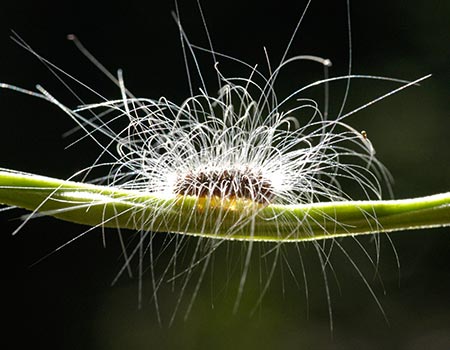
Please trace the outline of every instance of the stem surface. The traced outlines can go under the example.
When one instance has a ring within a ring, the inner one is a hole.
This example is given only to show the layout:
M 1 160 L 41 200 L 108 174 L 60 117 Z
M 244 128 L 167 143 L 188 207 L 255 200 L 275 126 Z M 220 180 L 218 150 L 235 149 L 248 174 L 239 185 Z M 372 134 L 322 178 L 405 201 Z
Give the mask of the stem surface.
M 424 197 L 398 200 L 362 201 L 347 201 L 292 205 L 282 205 L 272 204 L 264 207 L 241 202 L 237 200 L 225 207 L 215 204 L 210 206 L 207 201 L 200 205 L 199 199 L 194 197 L 165 196 L 138 191 L 68 181 L 2 169 L 0 173 L 0 203 L 23 208 L 33 211 L 33 215 L 50 215 L 63 220 L 93 226 L 120 228 L 158 232 L 171 232 L 215 238 L 235 240 L 274 241 L 305 241 L 384 232 L 450 226 L 450 192 Z

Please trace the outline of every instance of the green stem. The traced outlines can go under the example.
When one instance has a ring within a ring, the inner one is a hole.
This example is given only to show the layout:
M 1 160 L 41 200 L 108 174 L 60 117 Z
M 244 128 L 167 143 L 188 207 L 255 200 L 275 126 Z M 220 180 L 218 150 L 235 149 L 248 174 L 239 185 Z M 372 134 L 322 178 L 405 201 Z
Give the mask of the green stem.
M 344 236 L 448 226 L 450 226 L 450 192 L 425 197 L 401 200 L 328 202 L 303 205 L 269 205 L 265 207 L 258 207 L 237 203 L 238 208 L 215 205 L 199 205 L 198 199 L 191 197 L 174 197 L 166 198 L 154 194 L 111 187 L 93 185 L 21 173 L 3 169 L 0 173 L 0 203 L 23 208 L 45 215 L 50 215 L 67 221 L 94 226 L 121 228 L 159 232 L 171 232 L 225 239 L 277 241 L 295 241 L 324 239 Z

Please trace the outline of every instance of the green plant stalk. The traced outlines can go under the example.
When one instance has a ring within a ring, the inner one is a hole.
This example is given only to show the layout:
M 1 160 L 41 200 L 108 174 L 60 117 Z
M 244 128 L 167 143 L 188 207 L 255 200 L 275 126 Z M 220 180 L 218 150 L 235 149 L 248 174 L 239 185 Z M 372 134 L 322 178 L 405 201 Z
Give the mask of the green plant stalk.
M 233 209 L 207 205 L 201 208 L 196 197 L 179 197 L 163 198 L 154 194 L 111 187 L 87 184 L 22 173 L 2 169 L 0 173 L 0 203 L 23 208 L 45 215 L 50 215 L 63 220 L 93 226 L 120 228 L 158 232 L 173 232 L 222 239 L 256 241 L 298 241 L 315 240 L 376 233 L 437 227 L 450 226 L 450 192 L 424 197 L 400 200 L 360 201 L 349 201 L 291 205 L 278 205 L 274 204 L 252 210 L 244 206 Z

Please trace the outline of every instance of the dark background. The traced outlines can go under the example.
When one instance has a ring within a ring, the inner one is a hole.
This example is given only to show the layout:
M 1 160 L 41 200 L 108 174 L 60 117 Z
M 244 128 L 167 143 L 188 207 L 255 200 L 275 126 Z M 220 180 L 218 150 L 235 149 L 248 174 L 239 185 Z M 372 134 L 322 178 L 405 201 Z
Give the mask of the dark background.
M 449 228 L 390 234 L 402 268 L 397 267 L 394 251 L 386 238 L 382 238 L 380 272 L 385 291 L 373 277 L 374 269 L 352 240 L 341 242 L 367 278 L 384 308 L 388 323 L 350 262 L 340 254 L 333 254 L 332 261 L 339 285 L 330 277 L 334 332 L 330 331 L 327 302 L 319 264 L 312 247 L 301 245 L 309 280 L 309 300 L 305 300 L 304 286 L 296 287 L 288 271 L 278 271 L 267 296 L 256 314 L 249 313 L 259 292 L 250 279 L 242 306 L 237 314 L 231 313 L 238 279 L 229 282 L 229 293 L 212 298 L 208 276 L 187 321 L 180 314 L 170 328 L 166 318 L 160 326 L 147 294 L 142 310 L 137 310 L 137 279 L 122 279 L 114 287 L 109 285 L 121 265 L 119 244 L 112 233 L 104 250 L 100 232 L 92 232 L 30 268 L 35 261 L 84 231 L 83 227 L 47 218 L 30 222 L 14 237 L 9 235 L 19 223 L 16 219 L 22 211 L 1 213 L 2 246 L 5 258 L 2 288 L 9 293 L 4 300 L 3 329 L 17 345 L 29 342 L 36 348 L 91 349 L 180 348 L 205 349 L 297 348 L 314 349 L 448 349 L 450 345 L 450 243 Z M 401 198 L 442 192 L 450 190 L 450 88 L 449 1 L 402 1 L 353 2 L 351 6 L 354 72 L 413 80 L 432 72 L 433 77 L 360 112 L 347 121 L 357 129 L 365 129 L 377 150 L 377 156 L 391 171 L 395 179 L 395 198 Z M 119 90 L 91 65 L 64 36 L 74 32 L 105 66 L 114 73 L 118 67 L 124 70 L 127 87 L 136 95 L 155 98 L 161 95 L 180 103 L 187 95 L 188 89 L 177 27 L 171 16 L 173 2 L 160 0 L 122 3 L 28 1 L 3 3 L 0 13 L 0 81 L 32 89 L 38 82 L 69 106 L 76 106 L 76 100 L 38 60 L 9 39 L 11 28 L 43 56 L 109 98 L 119 98 Z M 57 108 L 44 101 L 13 92 L 0 90 L 0 166 L 63 178 L 92 163 L 99 150 L 89 141 L 64 150 L 73 139 L 65 139 L 60 135 L 74 127 L 73 122 Z M 303 1 L 271 2 L 234 1 L 204 1 L 204 9 L 215 49 L 252 63 L 265 64 L 263 46 L 267 46 L 272 62 L 278 62 L 305 5 Z M 346 73 L 348 61 L 346 12 L 345 1 L 315 0 L 311 6 L 289 55 L 310 54 L 330 58 L 334 64 L 330 73 L 334 76 Z M 347 111 L 399 86 L 391 83 L 364 80 L 352 83 Z M 184 28 L 192 42 L 208 46 L 195 0 L 179 1 Z M 282 93 L 321 78 L 321 67 L 306 62 L 282 76 L 279 88 Z M 343 85 L 332 85 L 332 113 L 342 97 Z M 227 268 L 225 258 L 219 254 L 215 262 L 214 280 Z M 160 295 L 160 304 L 174 304 L 177 294 Z M 224 62 L 223 67 L 229 73 L 243 74 L 239 67 Z M 360 241 L 373 254 L 373 242 L 368 238 Z M 211 59 L 202 55 L 202 64 L 210 71 Z M 80 92 L 87 102 L 95 102 L 92 95 Z M 287 249 L 287 259 L 299 259 Z M 206 73 L 207 80 L 214 84 L 212 76 Z M 239 251 L 241 246 L 232 244 L 231 248 Z

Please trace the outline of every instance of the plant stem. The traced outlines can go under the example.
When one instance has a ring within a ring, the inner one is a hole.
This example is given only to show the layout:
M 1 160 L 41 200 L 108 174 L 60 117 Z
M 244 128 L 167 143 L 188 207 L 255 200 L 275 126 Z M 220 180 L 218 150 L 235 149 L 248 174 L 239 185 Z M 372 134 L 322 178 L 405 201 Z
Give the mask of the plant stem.
M 256 241 L 298 241 L 313 240 L 414 229 L 450 226 L 450 192 L 424 197 L 400 200 L 360 201 L 349 201 L 291 205 L 281 205 L 273 204 L 263 207 L 237 201 L 231 206 L 209 205 L 205 201 L 200 207 L 198 198 L 174 196 L 166 197 L 140 191 L 93 185 L 16 172 L 2 169 L 0 173 L 0 203 L 23 208 L 45 215 L 50 215 L 67 221 L 94 226 L 121 228 L 159 232 L 173 232 L 222 239 Z

